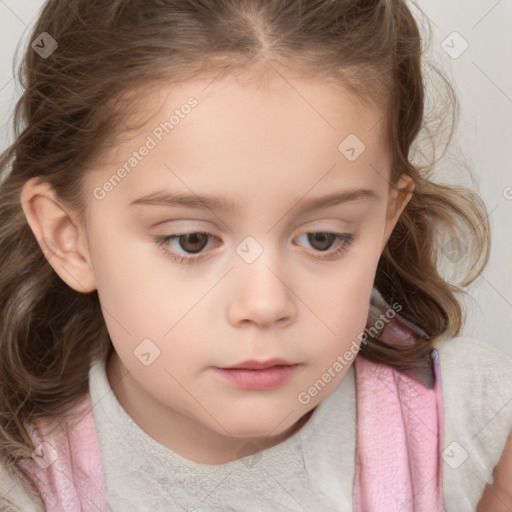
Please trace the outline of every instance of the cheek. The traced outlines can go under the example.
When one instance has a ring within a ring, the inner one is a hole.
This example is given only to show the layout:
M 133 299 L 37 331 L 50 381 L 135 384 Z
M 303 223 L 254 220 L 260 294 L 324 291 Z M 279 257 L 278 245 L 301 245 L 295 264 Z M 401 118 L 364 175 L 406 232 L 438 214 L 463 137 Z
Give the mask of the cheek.
M 181 382 L 189 372 L 194 372 L 211 362 L 205 355 L 206 334 L 213 324 L 213 311 L 218 303 L 218 294 L 213 291 L 208 293 L 218 279 L 193 277 L 193 272 L 171 263 L 157 247 L 149 241 L 135 238 L 132 234 L 123 235 L 120 229 L 106 227 L 99 233 L 93 234 L 93 263 L 97 280 L 97 290 L 108 332 L 116 351 L 126 367 L 135 374 L 148 380 L 148 386 L 161 384 L 163 380 L 173 387 L 164 369 L 169 369 Z
M 367 308 L 374 282 L 376 270 L 380 256 L 380 248 L 376 237 L 367 236 L 359 241 L 335 266 L 323 271 L 322 275 L 315 275 L 316 284 L 312 283 L 310 295 L 314 298 L 318 306 L 318 310 L 326 313 L 335 319 L 339 319 L 340 313 L 342 317 L 352 319 L 357 323 L 366 320 Z
M 368 316 L 369 304 L 377 266 L 380 256 L 379 249 L 374 237 L 368 237 L 362 241 L 340 262 L 335 271 L 331 271 L 319 280 L 317 275 L 309 290 L 309 305 L 311 309 L 321 321 L 313 327 L 317 333 L 316 339 L 322 344 L 323 348 L 320 353 L 318 344 L 315 349 L 316 357 L 321 357 L 324 362 L 335 358 L 349 348 L 355 339 L 358 345 L 359 339 L 365 328 Z M 308 294 L 306 285 L 301 293 Z
M 160 335 L 169 330 L 200 297 L 201 288 L 198 280 L 187 279 L 186 273 L 180 272 L 151 241 L 124 231 L 115 225 L 108 225 L 91 235 L 91 248 L 92 262 L 97 283 L 98 294 L 106 312 L 112 316 L 130 332 L 135 330 L 144 335 L 156 334 Z

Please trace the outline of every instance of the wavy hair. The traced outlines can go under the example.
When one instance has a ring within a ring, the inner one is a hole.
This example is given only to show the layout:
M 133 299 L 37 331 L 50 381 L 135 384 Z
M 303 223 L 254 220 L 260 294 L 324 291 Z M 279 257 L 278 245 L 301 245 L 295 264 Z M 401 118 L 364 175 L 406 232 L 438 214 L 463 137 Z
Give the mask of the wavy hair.
M 274 62 L 298 73 L 341 84 L 361 101 L 384 109 L 383 132 L 391 157 L 391 186 L 403 172 L 413 177 L 416 187 L 380 258 L 374 284 L 388 303 L 400 302 L 403 316 L 426 332 L 429 337 L 399 348 L 373 336 L 361 349 L 361 355 L 402 369 L 426 360 L 437 337 L 458 335 L 465 316 L 457 295 L 478 276 L 488 260 L 490 239 L 486 208 L 478 195 L 469 189 L 435 182 L 432 175 L 437 159 L 421 164 L 412 162 L 412 144 L 419 144 L 419 132 L 429 134 L 425 112 L 426 91 L 422 43 L 419 27 L 405 0 L 151 0 L 48 0 L 42 8 L 16 72 L 23 91 L 14 111 L 14 142 L 0 157 L 0 424 L 0 455 L 17 477 L 24 479 L 15 461 L 30 456 L 33 447 L 24 425 L 37 416 L 63 417 L 88 389 L 88 370 L 93 357 L 107 357 L 113 349 L 102 314 L 97 292 L 80 293 L 66 285 L 52 269 L 42 242 L 35 239 L 21 208 L 20 193 L 25 182 L 34 176 L 51 185 L 62 202 L 70 206 L 83 221 L 87 203 L 82 180 L 96 158 L 130 128 L 127 114 L 150 86 L 251 68 L 258 62 Z M 452 283 L 440 272 L 447 232 L 466 249 L 468 272 L 459 284 Z M 58 48 L 45 59 L 29 46 L 44 31 L 58 41 Z M 431 69 L 445 84 L 453 114 L 447 140 L 451 139 L 459 112 L 455 92 L 441 71 Z M 31 492 L 36 490 L 28 479 L 23 482 Z

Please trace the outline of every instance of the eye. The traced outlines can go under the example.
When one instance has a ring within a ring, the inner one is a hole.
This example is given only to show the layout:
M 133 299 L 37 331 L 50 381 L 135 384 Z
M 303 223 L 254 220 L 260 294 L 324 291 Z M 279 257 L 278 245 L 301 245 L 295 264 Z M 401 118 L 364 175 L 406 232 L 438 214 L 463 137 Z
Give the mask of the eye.
M 196 253 L 201 251 L 206 245 L 208 241 L 208 233 L 197 233 L 190 233 L 182 235 L 178 237 L 174 236 L 173 238 L 177 238 L 179 246 L 187 252 L 192 253 Z
M 310 233 L 306 233 L 308 243 L 312 244 L 317 250 L 322 251 L 329 249 L 337 238 L 334 233 L 320 232 L 314 232 Z
M 315 232 L 310 232 L 302 234 L 299 238 L 306 237 L 309 244 L 318 252 L 327 254 L 320 256 L 314 256 L 320 259 L 335 259 L 343 254 L 354 241 L 354 236 L 347 233 L 339 233 L 323 231 L 319 231 Z M 332 252 L 327 250 L 332 247 L 335 242 L 337 242 L 336 247 Z
M 206 232 L 192 232 L 165 236 L 153 236 L 153 242 L 169 256 L 180 263 L 193 263 L 209 255 L 204 250 L 207 246 L 210 239 L 216 237 Z M 325 253 L 325 255 L 313 257 L 318 259 L 331 260 L 341 256 L 348 248 L 354 240 L 354 236 L 346 233 L 338 233 L 323 231 L 303 233 L 299 238 L 306 237 L 308 242 L 313 248 L 315 253 Z M 335 242 L 337 242 L 335 250 L 329 251 Z
M 190 263 L 198 260 L 205 254 L 200 252 L 208 245 L 209 238 L 213 236 L 206 232 L 190 232 L 192 233 L 187 233 L 165 236 L 154 236 L 153 239 L 157 246 L 163 250 L 167 255 L 181 263 Z M 187 254 L 199 254 L 199 256 L 187 256 Z M 185 251 L 183 253 L 179 251 Z

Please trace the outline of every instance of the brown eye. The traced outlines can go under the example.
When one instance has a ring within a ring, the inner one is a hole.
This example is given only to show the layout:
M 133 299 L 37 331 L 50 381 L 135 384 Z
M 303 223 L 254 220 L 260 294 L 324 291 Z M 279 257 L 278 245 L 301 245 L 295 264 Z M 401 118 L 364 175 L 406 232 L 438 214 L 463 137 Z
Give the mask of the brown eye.
M 333 233 L 319 232 L 312 233 L 307 233 L 308 240 L 312 247 L 320 251 L 328 250 L 336 239 L 337 235 Z
M 186 252 L 191 253 L 195 253 L 199 252 L 204 249 L 208 242 L 208 234 L 204 233 L 190 233 L 179 236 L 179 246 Z
M 333 261 L 341 258 L 346 250 L 347 251 L 355 239 L 354 235 L 347 233 L 341 233 L 326 231 L 317 231 L 315 232 L 308 232 L 304 233 L 298 237 L 299 241 L 302 237 L 303 241 L 300 245 L 309 246 L 309 252 L 315 259 L 326 261 Z
M 206 232 L 192 232 L 165 236 L 153 236 L 153 242 L 168 256 L 181 264 L 185 264 L 198 262 L 207 257 L 211 251 L 204 250 L 206 246 L 210 245 L 209 242 L 216 238 L 212 235 Z

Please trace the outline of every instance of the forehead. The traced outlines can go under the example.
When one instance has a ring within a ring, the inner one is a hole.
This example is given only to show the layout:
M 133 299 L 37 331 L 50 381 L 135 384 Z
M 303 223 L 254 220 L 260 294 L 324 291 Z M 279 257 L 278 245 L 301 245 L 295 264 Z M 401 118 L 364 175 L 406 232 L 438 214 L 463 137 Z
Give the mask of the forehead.
M 221 79 L 199 80 L 168 84 L 162 83 L 137 98 L 136 107 L 128 117 L 144 119 L 144 123 L 135 131 L 123 134 L 122 140 L 110 153 L 97 173 L 91 173 L 90 187 L 100 185 L 122 166 L 127 170 L 114 195 L 129 202 L 144 191 L 151 192 L 156 184 L 172 187 L 172 182 L 182 188 L 189 184 L 208 183 L 208 187 L 226 191 L 235 181 L 257 187 L 264 182 L 293 188 L 295 176 L 312 183 L 334 166 L 335 170 L 326 182 L 343 176 L 358 185 L 366 185 L 379 174 L 384 177 L 387 154 L 382 135 L 383 111 L 365 103 L 334 82 L 287 76 L 277 71 L 262 81 L 230 76 Z M 143 156 L 133 156 L 144 146 L 149 147 Z M 179 175 L 184 178 L 180 184 Z

